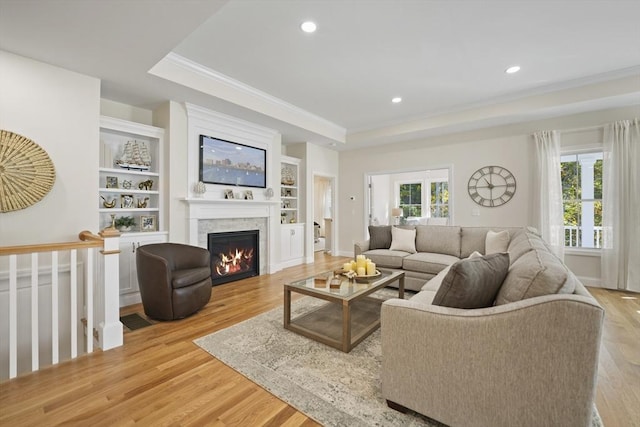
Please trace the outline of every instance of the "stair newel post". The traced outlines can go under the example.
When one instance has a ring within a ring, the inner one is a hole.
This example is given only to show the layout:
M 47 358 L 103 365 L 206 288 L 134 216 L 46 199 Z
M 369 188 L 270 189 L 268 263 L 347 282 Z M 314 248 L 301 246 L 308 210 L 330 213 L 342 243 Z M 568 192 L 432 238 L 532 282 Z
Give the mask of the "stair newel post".
M 98 324 L 98 344 L 103 351 L 123 345 L 123 326 L 119 319 L 119 274 L 120 234 L 115 228 L 106 228 L 99 233 L 104 240 L 104 246 L 101 252 L 103 256 L 103 266 L 104 280 L 101 292 L 102 307 L 103 315 Z

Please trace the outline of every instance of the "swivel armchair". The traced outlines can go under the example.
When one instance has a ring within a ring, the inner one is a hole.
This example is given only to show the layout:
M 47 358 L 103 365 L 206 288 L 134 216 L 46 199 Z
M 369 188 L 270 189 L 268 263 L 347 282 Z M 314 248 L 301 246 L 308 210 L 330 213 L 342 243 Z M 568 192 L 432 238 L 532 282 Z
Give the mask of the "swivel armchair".
M 137 274 L 140 292 L 145 314 L 149 317 L 160 320 L 172 320 L 184 318 L 196 312 L 206 305 L 210 299 L 212 286 L 210 264 L 210 254 L 206 249 L 188 245 L 173 243 L 160 243 L 142 246 L 138 248 L 136 256 Z

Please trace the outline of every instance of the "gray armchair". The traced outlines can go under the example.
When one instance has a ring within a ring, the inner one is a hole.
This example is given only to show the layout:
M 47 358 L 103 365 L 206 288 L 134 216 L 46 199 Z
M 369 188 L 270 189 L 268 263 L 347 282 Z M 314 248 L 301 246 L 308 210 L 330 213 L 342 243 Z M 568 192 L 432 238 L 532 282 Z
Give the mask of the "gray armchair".
M 142 246 L 138 248 L 136 256 L 137 273 L 140 292 L 145 314 L 152 318 L 162 320 L 172 320 L 186 317 L 196 312 L 206 305 L 210 299 L 212 286 L 210 264 L 210 256 L 208 250 L 198 247 L 174 243 L 160 243 Z

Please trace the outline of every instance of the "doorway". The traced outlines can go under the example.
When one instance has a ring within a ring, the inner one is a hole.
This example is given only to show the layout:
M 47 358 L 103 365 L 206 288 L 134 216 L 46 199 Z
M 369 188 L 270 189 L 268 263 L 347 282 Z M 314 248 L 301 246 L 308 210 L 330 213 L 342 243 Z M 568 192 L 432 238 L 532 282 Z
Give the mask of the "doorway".
M 314 174 L 313 179 L 313 242 L 314 252 L 334 253 L 335 231 L 334 222 L 335 200 L 335 177 L 331 176 Z
M 452 223 L 453 208 L 452 203 L 451 166 L 431 169 L 365 174 L 365 182 L 367 199 L 365 213 L 365 225 L 447 225 Z

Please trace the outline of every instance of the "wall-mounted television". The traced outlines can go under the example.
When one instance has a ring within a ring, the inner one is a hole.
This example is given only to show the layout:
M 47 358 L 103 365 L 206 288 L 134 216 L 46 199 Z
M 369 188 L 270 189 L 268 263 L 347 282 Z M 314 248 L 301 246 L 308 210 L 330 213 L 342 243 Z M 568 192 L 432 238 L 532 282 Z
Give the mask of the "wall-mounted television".
M 205 183 L 249 187 L 266 188 L 266 150 L 205 135 L 200 135 L 199 141 L 200 145 L 200 162 L 199 175 L 200 181 Z

